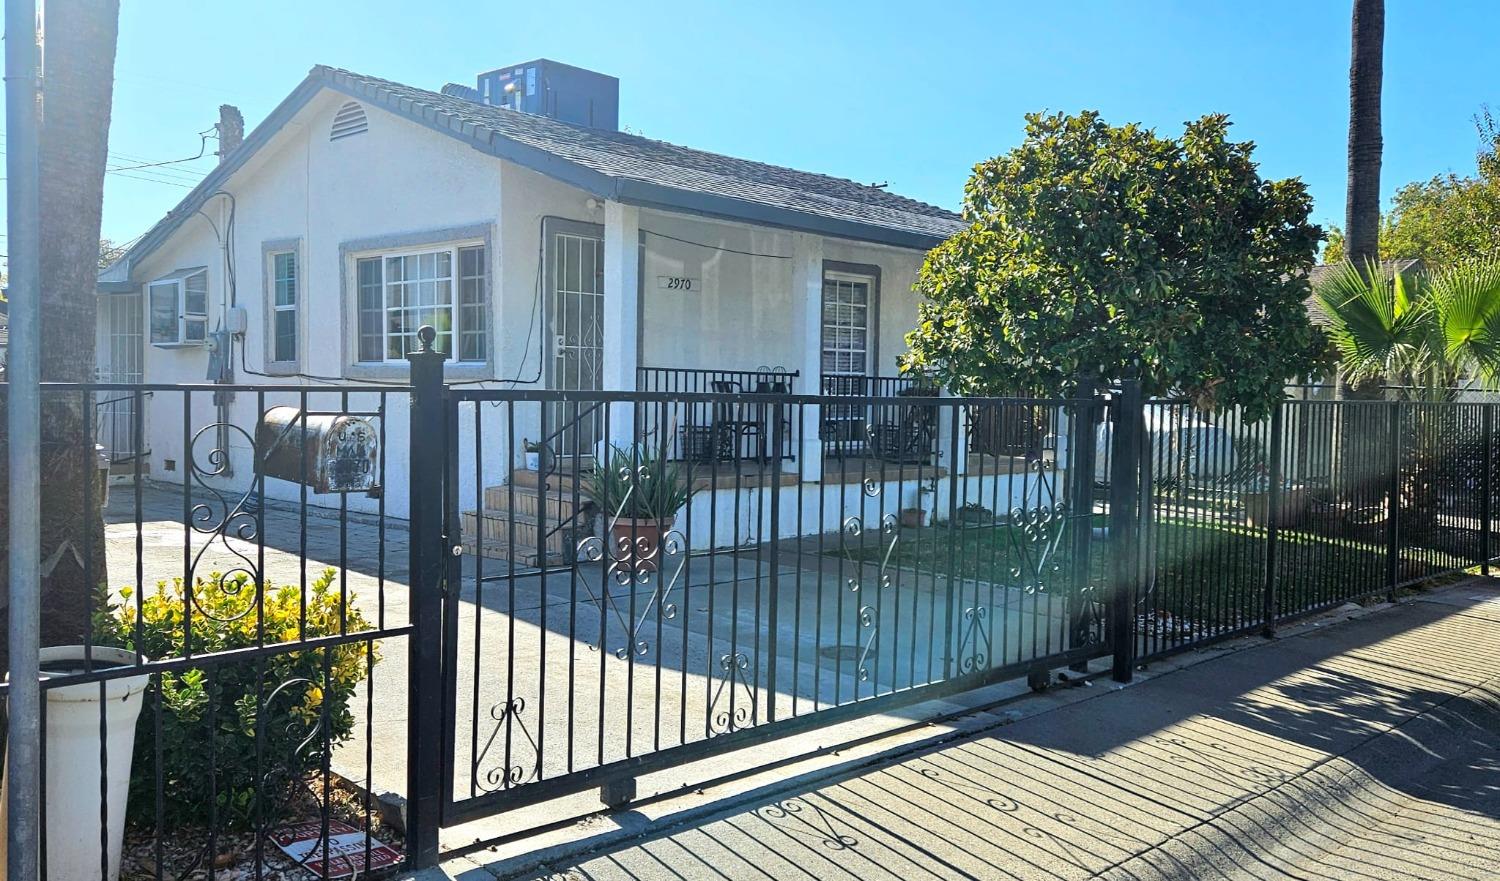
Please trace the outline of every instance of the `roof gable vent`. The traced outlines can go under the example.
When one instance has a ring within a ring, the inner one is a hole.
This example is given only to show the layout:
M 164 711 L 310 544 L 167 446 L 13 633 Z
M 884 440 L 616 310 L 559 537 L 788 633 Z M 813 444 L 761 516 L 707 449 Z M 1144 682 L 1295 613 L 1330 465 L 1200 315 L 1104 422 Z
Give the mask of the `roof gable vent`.
M 331 127 L 329 140 L 334 141 L 344 138 L 364 133 L 369 129 L 365 111 L 360 103 L 353 101 L 349 101 L 342 105 L 334 117 Z

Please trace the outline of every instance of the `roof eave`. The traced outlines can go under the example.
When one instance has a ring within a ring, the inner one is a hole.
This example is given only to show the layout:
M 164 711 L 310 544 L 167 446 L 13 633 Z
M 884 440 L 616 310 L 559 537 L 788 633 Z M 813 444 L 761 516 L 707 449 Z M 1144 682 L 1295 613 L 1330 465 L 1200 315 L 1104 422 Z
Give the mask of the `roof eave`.
M 832 237 L 926 251 L 946 240 L 944 236 L 842 219 L 695 191 L 683 190 L 634 179 L 616 178 L 612 198 L 624 203 L 650 208 L 690 213 L 713 218 L 733 220 Z
M 100 273 L 100 291 L 114 285 L 128 283 L 136 266 L 173 234 L 184 219 L 193 215 L 254 155 L 281 130 L 286 123 L 324 86 L 318 70 L 314 69 L 244 140 L 234 151 L 227 156 L 164 217 L 126 251 L 121 257 Z
M 462 141 L 478 151 L 507 160 L 604 199 L 613 199 L 640 206 L 691 213 L 910 249 L 927 250 L 942 242 L 945 236 L 861 222 L 761 204 L 708 193 L 678 189 L 628 178 L 616 178 L 430 107 L 418 111 L 388 91 L 319 65 L 245 138 L 244 142 L 188 193 L 181 202 L 100 275 L 99 291 L 107 292 L 131 289 L 133 270 L 211 198 L 323 88 L 363 100 L 433 130 Z

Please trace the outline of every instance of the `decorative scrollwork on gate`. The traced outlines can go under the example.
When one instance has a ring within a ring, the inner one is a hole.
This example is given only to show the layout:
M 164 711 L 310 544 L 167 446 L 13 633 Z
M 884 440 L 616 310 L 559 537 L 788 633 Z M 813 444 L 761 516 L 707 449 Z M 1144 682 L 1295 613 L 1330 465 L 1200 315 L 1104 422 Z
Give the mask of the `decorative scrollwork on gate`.
M 689 556 L 686 537 L 679 530 L 668 530 L 652 536 L 638 536 L 633 543 L 627 535 L 619 542 L 607 542 L 597 536 L 589 536 L 578 543 L 575 567 L 589 603 L 594 605 L 601 617 L 613 616 L 626 635 L 624 644 L 614 650 L 615 657 L 625 661 L 633 653 L 642 657 L 651 651 L 651 642 L 641 635 L 655 611 L 664 620 L 676 619 L 678 608 L 672 597 L 683 577 Z M 622 604 L 619 597 L 609 589 L 611 581 L 627 589 L 632 597 L 637 586 L 651 586 L 650 592 L 633 616 L 629 601 Z M 604 572 L 597 587 L 591 579 L 592 574 Z M 589 643 L 590 650 L 601 650 L 605 646 Z M 649 569 L 642 567 L 642 561 L 651 560 Z
M 249 504 L 256 486 L 252 479 L 249 489 L 239 493 L 227 492 L 211 483 L 209 479 L 229 476 L 231 464 L 228 439 L 232 434 L 239 435 L 252 451 L 252 461 L 258 461 L 259 454 L 253 437 L 241 427 L 222 421 L 202 426 L 191 438 L 187 453 L 187 469 L 192 481 L 212 498 L 192 505 L 187 526 L 195 533 L 207 537 L 192 555 L 186 589 L 193 597 L 194 610 L 212 620 L 224 622 L 238 620 L 252 613 L 256 607 L 255 603 L 246 603 L 237 613 L 222 617 L 199 601 L 200 589 L 218 590 L 231 597 L 245 590 L 254 590 L 261 581 L 261 570 L 251 555 L 235 545 L 230 539 L 253 543 L 259 539 L 258 511 Z M 205 555 L 217 544 L 235 560 L 227 569 L 219 569 L 219 577 L 200 581 L 195 577 Z M 199 456 L 204 438 L 211 438 L 211 446 Z
M 724 734 L 754 725 L 757 717 L 757 694 L 749 680 L 747 672 L 750 666 L 750 659 L 743 651 L 723 654 L 717 663 L 720 669 L 719 681 L 708 708 L 710 723 L 710 735 Z
M 964 627 L 960 637 L 958 650 L 961 672 L 971 673 L 984 668 L 989 662 L 989 655 L 992 647 L 989 629 L 984 625 L 988 615 L 988 608 L 982 605 L 966 608 L 963 612 Z
M 1027 494 L 1033 484 L 1036 489 L 1036 499 L 1011 508 L 1008 519 L 1007 539 L 1014 562 L 1008 575 L 1027 593 L 1046 593 L 1052 586 L 1054 577 L 1060 576 L 1063 571 L 1061 548 L 1072 513 L 1066 502 L 1056 498 L 1057 482 L 1053 464 L 1041 459 L 1028 462 Z
M 524 715 L 526 704 L 523 697 L 514 697 L 509 700 L 496 703 L 490 709 L 489 716 L 494 724 L 484 745 L 474 759 L 473 772 L 476 785 L 482 777 L 484 784 L 480 787 L 491 792 L 540 779 L 542 770 L 540 749 L 533 733 L 528 726 Z M 513 753 L 514 746 L 521 741 L 529 748 L 531 762 L 523 762 L 516 759 Z M 497 745 L 506 753 L 481 773 L 486 758 Z M 515 732 L 520 732 L 520 738 L 515 738 Z M 506 734 L 502 740 L 502 730 Z
M 857 515 L 845 518 L 840 531 L 842 553 L 852 573 L 846 580 L 846 587 L 853 593 L 864 592 L 864 574 L 869 564 L 854 553 L 853 545 L 861 545 L 865 530 L 863 519 Z M 857 615 L 861 634 L 860 651 L 855 666 L 858 681 L 867 682 L 871 677 L 871 662 L 877 650 L 877 639 L 879 631 L 879 612 L 870 602 L 859 605 Z M 874 587 L 877 593 L 892 586 L 892 561 L 900 538 L 899 521 L 895 515 L 887 514 L 881 517 L 879 539 L 880 555 L 875 571 Z M 867 479 L 864 491 L 867 496 L 876 497 L 882 493 L 882 485 Z

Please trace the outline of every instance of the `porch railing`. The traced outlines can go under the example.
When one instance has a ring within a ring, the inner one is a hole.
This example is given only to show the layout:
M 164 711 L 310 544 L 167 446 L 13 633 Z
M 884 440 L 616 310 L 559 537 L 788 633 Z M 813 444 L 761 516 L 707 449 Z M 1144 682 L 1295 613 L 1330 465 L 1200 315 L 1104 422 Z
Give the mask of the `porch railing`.
M 884 458 L 931 458 L 937 451 L 937 409 L 921 399 L 939 396 L 939 387 L 928 377 L 917 375 L 883 376 L 825 373 L 821 375 L 820 388 L 823 396 L 852 399 L 847 402 L 825 404 L 820 415 L 821 423 L 820 437 L 825 458 L 845 459 L 872 455 Z M 890 403 L 891 398 L 913 398 L 913 403 Z
M 772 457 L 787 461 L 796 459 L 791 432 L 783 424 L 779 442 L 772 439 L 776 431 L 770 419 L 770 407 L 744 395 L 799 393 L 799 371 L 767 366 L 751 370 L 731 370 L 661 367 L 637 367 L 637 391 L 682 394 L 708 394 L 718 396 L 713 400 L 676 399 L 657 404 L 662 413 L 652 414 L 659 437 L 653 439 L 665 448 L 670 458 L 700 463 L 745 460 L 768 462 Z

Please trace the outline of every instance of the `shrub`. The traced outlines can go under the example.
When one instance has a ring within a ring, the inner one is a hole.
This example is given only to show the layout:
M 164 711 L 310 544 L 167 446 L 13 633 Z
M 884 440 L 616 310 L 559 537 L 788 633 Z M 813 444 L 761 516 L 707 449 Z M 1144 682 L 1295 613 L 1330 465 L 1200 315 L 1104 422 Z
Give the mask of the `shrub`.
M 356 687 L 366 674 L 366 644 L 356 642 L 328 648 L 284 651 L 253 660 L 225 662 L 158 675 L 161 706 L 159 740 L 155 733 L 155 703 L 149 696 L 140 720 L 132 771 L 128 814 L 133 822 L 155 823 L 157 758 L 159 749 L 165 828 L 216 821 L 219 829 L 253 829 L 259 817 L 269 824 L 283 815 L 296 788 L 321 766 L 325 752 L 347 739 L 354 725 L 349 703 Z M 256 584 L 244 573 L 227 576 L 216 573 L 195 580 L 191 606 L 192 650 L 195 656 L 257 645 Z M 266 644 L 339 634 L 342 602 L 334 583 L 335 570 L 327 569 L 308 587 L 304 630 L 302 593 L 298 585 L 265 586 L 263 623 Z M 184 581 L 178 578 L 140 596 L 140 651 L 155 661 L 184 655 Z M 135 649 L 137 605 L 132 588 L 123 588 L 122 601 L 98 616 L 99 642 Z M 370 629 L 368 621 L 352 605 L 345 610 L 347 633 Z M 327 732 L 321 727 L 325 700 L 327 712 Z

